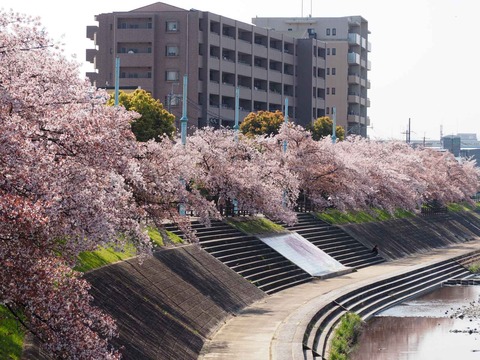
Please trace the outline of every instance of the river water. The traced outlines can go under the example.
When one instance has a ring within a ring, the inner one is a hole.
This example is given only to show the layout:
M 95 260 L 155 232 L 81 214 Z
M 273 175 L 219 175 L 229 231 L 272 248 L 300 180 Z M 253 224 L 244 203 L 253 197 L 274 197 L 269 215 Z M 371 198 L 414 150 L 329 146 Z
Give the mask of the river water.
M 415 299 L 406 302 L 386 310 L 368 321 L 360 338 L 358 347 L 349 359 L 354 360 L 444 360 L 449 359 L 468 360 L 473 359 L 480 360 L 480 319 L 466 315 L 474 304 L 479 306 L 480 286 L 446 286 Z

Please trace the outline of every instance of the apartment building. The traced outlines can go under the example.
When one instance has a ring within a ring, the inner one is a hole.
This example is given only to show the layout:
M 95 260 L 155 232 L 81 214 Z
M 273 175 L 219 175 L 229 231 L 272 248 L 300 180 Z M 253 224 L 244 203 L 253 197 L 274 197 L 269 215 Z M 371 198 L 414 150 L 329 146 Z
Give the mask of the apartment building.
M 349 124 L 366 124 L 366 106 L 360 103 L 366 96 L 366 85 L 362 86 L 361 64 L 359 55 L 359 67 L 357 76 L 345 76 L 345 91 L 358 91 L 358 103 L 341 103 L 341 97 L 329 97 L 333 88 L 341 90 L 338 85 L 329 85 L 327 72 L 334 68 L 338 74 L 351 71 L 346 53 L 354 44 L 344 49 L 345 59 L 341 59 L 341 50 L 336 50 L 339 55 L 330 59 L 327 54 L 328 42 L 312 34 L 310 29 L 304 34 L 281 28 L 273 30 L 268 26 L 248 24 L 208 12 L 193 9 L 187 10 L 159 2 L 127 12 L 116 12 L 96 15 L 97 26 L 87 26 L 87 37 L 94 41 L 95 49 L 86 50 L 86 59 L 94 64 L 95 72 L 86 73 L 96 87 L 112 88 L 115 82 L 115 57 L 120 58 L 119 83 L 121 88 L 131 88 L 140 87 L 150 92 L 166 106 L 179 120 L 182 114 L 183 75 L 188 75 L 187 117 L 189 127 L 216 126 L 234 126 L 236 88 L 239 88 L 239 115 L 240 121 L 250 112 L 259 110 L 284 111 L 285 98 L 288 98 L 288 114 L 295 123 L 305 126 L 320 116 L 329 115 L 332 107 L 336 106 L 338 124 L 345 127 Z M 342 106 L 359 118 L 343 117 Z M 348 86 L 349 81 L 358 81 L 358 86 Z M 361 54 L 361 40 L 366 37 L 361 37 L 357 54 Z
M 371 50 L 371 45 L 368 39 L 369 32 L 368 27 L 368 22 L 360 16 L 346 16 L 348 17 L 330 18 L 314 17 L 302 18 L 255 18 L 251 21 L 257 26 L 284 33 L 290 33 L 299 38 L 311 37 L 325 42 L 326 56 L 325 114 L 332 117 L 332 107 L 336 108 L 337 123 L 347 129 L 348 134 L 359 134 L 365 137 L 370 123 L 367 111 L 370 106 L 370 101 L 367 95 L 370 84 L 368 73 L 371 67 L 368 55 Z

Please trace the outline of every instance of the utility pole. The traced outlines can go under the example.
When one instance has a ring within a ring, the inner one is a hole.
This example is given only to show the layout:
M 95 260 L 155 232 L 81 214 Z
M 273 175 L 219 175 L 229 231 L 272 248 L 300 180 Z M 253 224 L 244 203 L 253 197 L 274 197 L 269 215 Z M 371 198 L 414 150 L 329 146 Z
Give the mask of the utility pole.
M 407 143 L 410 144 L 411 142 L 411 120 L 409 117 L 408 124 L 408 139 Z

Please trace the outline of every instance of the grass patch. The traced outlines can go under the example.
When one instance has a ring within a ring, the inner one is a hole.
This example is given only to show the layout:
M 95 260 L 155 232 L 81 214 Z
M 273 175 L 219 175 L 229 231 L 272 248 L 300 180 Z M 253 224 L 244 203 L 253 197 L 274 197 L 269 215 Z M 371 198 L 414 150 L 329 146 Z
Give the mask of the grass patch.
M 150 227 L 148 229 L 148 234 L 153 243 L 159 246 L 164 246 L 164 243 L 163 238 L 159 231 L 157 229 Z
M 166 231 L 166 233 L 171 241 L 175 244 L 182 244 L 184 241 L 181 237 L 174 233 L 169 231 Z
M 476 208 L 478 208 L 479 204 L 472 205 L 467 203 L 451 203 L 447 204 L 447 209 L 450 211 L 454 212 L 471 211 L 475 209 Z
M 74 269 L 81 272 L 85 272 L 91 270 L 116 262 L 130 258 L 136 255 L 136 251 L 133 245 L 129 244 L 121 251 L 116 250 L 112 247 L 104 248 L 91 252 L 83 252 L 79 254 L 78 259 L 78 263 Z
M 363 322 L 359 315 L 349 312 L 342 316 L 339 324 L 334 333 L 331 344 L 329 360 L 347 360 L 354 349 L 362 330 Z
M 149 226 L 148 231 L 149 236 L 153 243 L 159 246 L 164 246 L 165 244 L 162 235 L 157 229 L 150 227 Z M 166 230 L 165 231 L 165 232 L 171 242 L 175 244 L 180 244 L 184 242 L 182 238 L 176 234 L 170 231 Z
M 334 224 L 362 223 L 371 222 L 385 221 L 397 218 L 413 217 L 415 215 L 409 211 L 403 210 L 398 210 L 393 214 L 381 209 L 374 209 L 370 212 L 364 211 L 359 211 L 343 212 L 339 210 L 335 209 L 329 209 L 323 212 L 317 213 L 316 212 L 316 216 L 320 219 L 329 223 Z
M 254 234 L 277 233 L 287 231 L 282 226 L 275 223 L 265 218 L 257 217 L 252 217 L 248 218 L 243 218 L 229 219 L 228 223 L 232 226 L 247 234 L 254 235 Z
M 4 305 L 0 305 L 0 359 L 20 360 L 21 359 L 23 343 L 25 332 L 19 323 Z
M 475 262 L 468 265 L 467 268 L 471 273 L 478 274 L 480 273 L 480 262 Z
M 116 250 L 112 247 L 102 248 L 92 252 L 83 252 L 79 254 L 78 263 L 74 269 L 81 272 L 84 272 L 99 268 L 107 265 L 130 258 L 136 255 L 136 250 L 133 244 L 127 244 L 123 250 Z M 158 230 L 154 228 L 148 228 L 148 234 L 153 243 L 159 246 L 164 246 L 164 241 L 162 236 Z M 183 243 L 183 240 L 177 235 L 169 231 L 165 231 L 170 241 L 176 244 L 179 243 Z

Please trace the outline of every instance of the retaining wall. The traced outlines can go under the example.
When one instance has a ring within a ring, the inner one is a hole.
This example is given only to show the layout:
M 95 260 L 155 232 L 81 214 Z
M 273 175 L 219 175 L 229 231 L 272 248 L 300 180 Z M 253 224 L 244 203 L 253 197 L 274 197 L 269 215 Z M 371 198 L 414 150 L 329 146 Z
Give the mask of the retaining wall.
M 472 240 L 476 237 L 480 237 L 480 217 L 474 213 L 468 212 L 463 212 L 457 213 L 449 212 L 445 214 L 441 214 L 391 220 L 385 222 L 341 225 L 341 228 L 368 247 L 373 247 L 376 243 L 379 247 L 381 256 L 388 260 L 391 260 L 419 253 L 424 253 L 436 249 Z

